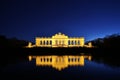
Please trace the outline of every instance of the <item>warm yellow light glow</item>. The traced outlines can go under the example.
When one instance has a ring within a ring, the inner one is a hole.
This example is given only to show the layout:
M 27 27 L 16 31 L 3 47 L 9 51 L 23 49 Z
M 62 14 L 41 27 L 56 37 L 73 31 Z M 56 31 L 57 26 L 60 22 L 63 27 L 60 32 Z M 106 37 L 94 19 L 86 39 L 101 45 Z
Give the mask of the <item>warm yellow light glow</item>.
M 66 35 L 59 32 L 59 33 L 54 35 L 50 38 L 51 37 L 45 38 L 47 37 L 42 38 L 44 37 L 36 37 L 35 41 L 35 45 L 32 45 L 30 42 L 27 47 L 29 48 L 34 47 L 92 47 L 92 43 L 90 43 L 87 45 L 84 44 L 84 37 L 71 37 L 73 38 L 66 36 Z
M 29 61 L 33 60 L 32 59 L 32 56 L 29 56 Z
M 91 60 L 91 56 L 83 56 L 85 55 L 77 56 L 69 56 L 71 55 L 67 56 L 69 55 L 61 56 L 52 55 L 50 56 L 29 56 L 29 61 L 33 60 L 31 59 L 36 59 L 36 66 L 43 66 L 41 65 L 48 66 L 52 66 L 54 68 L 59 70 L 59 71 L 63 69 L 68 67 L 69 66 L 84 66 L 84 61 L 86 57 L 88 60 Z

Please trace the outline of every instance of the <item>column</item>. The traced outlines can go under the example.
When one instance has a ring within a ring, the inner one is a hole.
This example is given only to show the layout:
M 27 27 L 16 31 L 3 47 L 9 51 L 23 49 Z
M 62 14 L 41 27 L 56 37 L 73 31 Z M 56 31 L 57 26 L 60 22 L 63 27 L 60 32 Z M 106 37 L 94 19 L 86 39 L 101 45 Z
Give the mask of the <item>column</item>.
M 38 38 L 36 38 L 36 46 L 39 46 L 40 44 L 40 39 Z
M 68 39 L 66 39 L 65 38 L 64 43 L 66 46 L 66 47 L 70 46 L 68 44 Z M 69 39 L 69 41 L 70 41 L 70 40 Z
M 79 46 L 79 40 L 77 40 L 77 46 Z
M 88 56 L 88 60 L 92 61 L 91 60 L 91 56 Z
M 40 47 L 42 44 L 41 39 L 39 42 L 40 42 Z
M 83 46 L 81 44 L 81 40 L 79 40 L 79 46 Z
M 84 66 L 84 56 L 80 56 L 80 65 L 83 66 Z
M 46 39 L 46 46 L 48 46 L 48 39 Z
M 48 40 L 48 45 L 50 45 L 50 40 Z
M 76 42 L 77 43 L 75 39 L 75 46 L 77 45 Z
M 50 39 L 49 44 L 52 45 L 52 41 Z
M 46 43 L 46 42 L 44 39 L 44 47 Z
M 78 40 L 76 40 L 76 46 L 78 46 Z
M 42 56 L 41 58 L 40 56 L 41 62 L 43 62 Z
M 64 40 L 62 40 L 62 45 L 64 45 Z
M 44 40 L 42 40 L 42 47 L 44 44 Z
M 80 62 L 79 61 L 78 56 L 76 56 L 76 63 Z
M 49 45 L 49 41 L 47 39 L 47 45 Z
M 32 56 L 29 56 L 29 61 L 33 60 L 32 59 Z
M 73 40 L 71 40 L 71 45 L 73 45 Z
M 41 63 L 43 61 L 41 57 L 40 56 Z
M 71 58 L 69 58 L 69 63 L 71 63 Z
M 46 46 L 46 40 L 44 40 L 44 46 Z
M 75 40 L 73 40 L 73 45 L 75 45 Z
M 73 45 L 76 45 L 74 43 L 74 39 L 73 41 Z
M 63 60 L 66 65 L 68 65 L 68 56 L 64 56 L 63 59 L 65 60 Z
M 48 46 L 48 40 L 46 40 L 46 46 Z
M 80 40 L 80 45 L 83 46 L 84 46 L 84 39 L 82 37 Z
M 76 44 L 75 39 L 74 41 L 74 47 Z
M 47 62 L 50 63 L 50 60 L 48 56 L 47 58 Z
M 56 40 L 54 39 L 52 39 L 52 47 L 57 47 L 55 46 L 56 44 Z
M 57 62 L 55 62 L 57 58 L 56 56 L 52 56 L 52 63 L 53 65 Z
M 74 42 L 74 43 L 76 47 L 76 39 Z
M 46 38 L 44 41 L 44 45 L 46 46 Z
M 40 65 L 41 61 L 40 62 L 40 57 L 36 57 L 36 65 Z
M 70 39 L 70 46 L 72 42 L 71 41 Z
M 52 58 L 49 58 L 49 62 L 52 63 Z

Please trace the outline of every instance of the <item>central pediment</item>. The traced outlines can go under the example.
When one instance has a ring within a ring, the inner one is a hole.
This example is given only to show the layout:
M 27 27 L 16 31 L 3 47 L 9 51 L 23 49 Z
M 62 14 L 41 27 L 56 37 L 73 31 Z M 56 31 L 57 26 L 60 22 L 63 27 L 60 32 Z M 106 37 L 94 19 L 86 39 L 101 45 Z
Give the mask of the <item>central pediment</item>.
M 58 33 L 51 37 L 54 38 L 60 38 L 58 39 L 63 38 L 68 38 L 68 36 L 66 36 L 66 35 L 59 32 L 60 33 Z

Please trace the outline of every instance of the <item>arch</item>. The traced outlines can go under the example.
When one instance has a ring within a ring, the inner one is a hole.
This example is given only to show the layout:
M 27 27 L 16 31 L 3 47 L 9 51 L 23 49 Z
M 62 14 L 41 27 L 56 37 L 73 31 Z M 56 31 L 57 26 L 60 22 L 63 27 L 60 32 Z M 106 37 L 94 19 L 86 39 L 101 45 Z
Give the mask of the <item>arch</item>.
M 64 40 L 62 40 L 62 44 L 64 44 Z
M 73 58 L 70 58 L 70 62 L 73 62 Z
M 46 58 L 46 61 L 49 62 L 49 58 Z
M 74 45 L 74 41 L 72 39 L 71 44 Z
M 40 42 L 40 45 L 42 45 L 42 39 Z
M 74 41 L 74 45 L 77 45 L 77 41 L 75 39 Z
M 55 40 L 55 44 L 58 45 L 58 40 Z
M 43 62 L 45 62 L 45 58 L 43 56 Z
M 41 63 L 43 61 L 41 57 L 40 59 Z
M 71 44 L 69 39 L 68 41 L 68 45 L 70 45 Z
M 43 45 L 45 45 L 45 40 L 43 40 Z
M 52 45 L 52 41 L 51 39 L 49 44 Z
M 70 62 L 70 58 L 68 58 L 68 62 Z
M 61 40 L 59 40 L 59 44 L 61 44 Z
M 49 61 L 52 62 L 52 58 L 50 58 Z
M 80 45 L 80 41 L 78 39 L 78 45 Z
M 47 39 L 46 44 L 47 45 L 49 45 L 49 41 Z

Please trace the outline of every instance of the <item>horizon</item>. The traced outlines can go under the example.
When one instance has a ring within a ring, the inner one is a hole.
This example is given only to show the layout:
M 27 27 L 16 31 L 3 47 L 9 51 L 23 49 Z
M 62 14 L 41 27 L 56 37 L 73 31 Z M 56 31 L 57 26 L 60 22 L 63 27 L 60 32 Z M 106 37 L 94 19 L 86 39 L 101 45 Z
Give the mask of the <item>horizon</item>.
M 6 0 L 2 0 L 4 1 L 0 1 L 1 7 L 0 6 L 1 11 L 0 18 L 1 16 L 0 31 L 0 35 L 3 35 L 7 37 L 8 38 L 14 38 L 14 37 L 20 40 L 25 40 L 33 42 L 35 42 L 35 37 L 50 37 L 55 34 L 59 32 L 71 37 L 84 37 L 86 42 L 87 41 L 93 40 L 99 38 L 103 38 L 108 35 L 117 34 L 115 33 L 120 33 L 120 14 L 120 1 L 116 0 L 70 0 L 50 0 L 52 1 L 46 0 L 42 1 L 36 0 L 11 0 L 13 1 Z
M 44 37 L 43 36 L 36 36 L 34 39 L 34 41 L 27 40 L 21 39 L 20 39 L 17 37 L 8 37 L 4 35 L 1 35 L 0 33 L 0 36 L 4 36 L 6 39 L 10 39 L 15 38 L 18 40 L 22 40 L 30 42 L 35 43 L 35 39 L 37 37 L 43 37 L 44 38 L 45 37 L 47 37 L 45 36 Z M 86 41 L 86 39 L 85 42 L 86 42 L 94 40 L 101 38 L 106 38 L 104 37 L 110 36 L 116 34 L 120 34 L 120 33 L 113 33 L 115 34 L 104 35 L 106 36 L 96 38 L 91 40 Z M 55 35 L 55 34 L 51 36 L 47 36 L 48 37 L 51 37 Z M 80 37 L 84 37 L 84 39 L 86 38 L 83 36 L 78 36 Z M 72 36 L 69 36 L 65 34 L 66 36 L 70 37 Z M 63 32 L 62 34 L 64 34 Z M 72 37 L 74 37 L 73 35 Z M 59 32 L 58 31 L 58 33 L 59 33 Z M 61 32 L 60 31 L 60 33 L 61 33 Z M 57 34 L 57 33 L 56 32 L 56 34 Z

